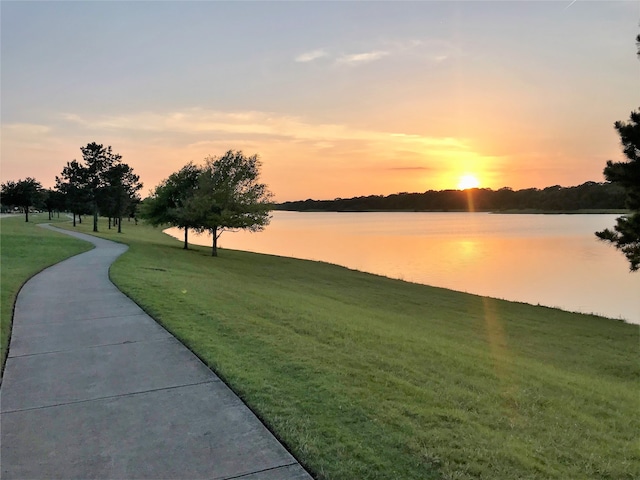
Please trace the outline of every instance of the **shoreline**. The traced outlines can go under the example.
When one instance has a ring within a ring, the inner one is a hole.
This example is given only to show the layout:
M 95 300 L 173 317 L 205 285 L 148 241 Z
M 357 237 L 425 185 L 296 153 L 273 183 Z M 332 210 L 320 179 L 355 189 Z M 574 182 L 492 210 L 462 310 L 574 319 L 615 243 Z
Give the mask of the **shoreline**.
M 529 290 L 523 290 L 522 284 L 526 282 L 525 277 L 514 278 L 514 283 L 506 280 L 513 275 L 518 273 L 518 269 L 509 267 L 502 274 L 498 273 L 491 288 L 472 280 L 482 274 L 483 264 L 464 278 L 456 278 L 452 273 L 431 275 L 423 273 L 421 262 L 404 270 L 400 268 L 404 263 L 403 252 L 394 252 L 392 247 L 382 254 L 384 258 L 371 262 L 365 253 L 361 258 L 356 251 L 353 257 L 349 257 L 352 247 L 346 246 L 345 254 L 333 254 L 331 247 L 311 250 L 291 245 L 281 249 L 278 241 L 287 241 L 277 232 L 271 237 L 264 237 L 264 240 L 240 233 L 234 239 L 233 234 L 227 233 L 221 237 L 219 248 L 226 250 L 263 254 L 288 259 L 305 260 L 339 266 L 354 271 L 366 273 L 394 280 L 401 280 L 407 283 L 445 289 L 455 292 L 472 294 L 476 296 L 556 309 L 566 312 L 597 316 L 634 325 L 640 325 L 640 316 L 635 314 L 633 305 L 630 300 L 613 304 L 606 295 L 586 296 L 589 288 L 594 289 L 588 282 L 584 285 L 576 284 L 574 291 L 567 296 L 546 287 Z M 207 235 L 200 236 L 189 231 L 189 244 L 209 248 L 210 241 Z M 183 241 L 183 231 L 167 228 L 162 231 L 171 238 Z M 521 248 L 517 247 L 514 254 L 507 255 L 503 263 L 510 265 L 510 259 L 518 256 Z M 301 225 L 306 225 L 313 216 L 311 212 Z M 476 253 L 484 252 L 485 248 L 481 246 L 475 248 Z M 531 271 L 534 276 L 542 275 L 540 270 Z M 438 252 L 441 247 L 434 243 L 433 251 Z M 625 293 L 631 284 L 625 281 Z M 511 287 L 501 288 L 505 282 L 509 283 Z M 393 269 L 387 268 L 393 260 Z M 433 268 L 437 270 L 440 266 L 436 263 Z M 546 244 L 542 244 L 546 248 L 551 248 Z M 462 243 L 467 241 L 462 237 Z

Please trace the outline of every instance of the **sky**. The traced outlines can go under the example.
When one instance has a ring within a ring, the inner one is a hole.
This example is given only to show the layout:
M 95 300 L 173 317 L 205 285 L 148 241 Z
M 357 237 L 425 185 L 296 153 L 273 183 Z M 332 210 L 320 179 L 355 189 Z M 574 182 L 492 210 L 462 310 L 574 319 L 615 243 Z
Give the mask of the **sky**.
M 640 63 L 636 55 L 635 38 L 640 31 L 640 1 L 555 1 L 277 2 L 137 1 L 16 2 L 0 1 L 0 94 L 1 152 L 0 175 L 2 182 L 31 176 L 50 188 L 68 160 L 81 159 L 80 147 L 92 142 L 112 146 L 142 179 L 144 197 L 162 180 L 189 162 L 202 163 L 207 156 L 220 156 L 230 149 L 260 155 L 263 181 L 268 184 L 277 201 L 337 198 L 459 188 L 461 177 L 476 179 L 480 188 L 542 188 L 553 185 L 571 186 L 590 181 L 605 181 L 602 172 L 607 160 L 623 160 L 614 121 L 628 119 L 631 111 L 640 108 Z

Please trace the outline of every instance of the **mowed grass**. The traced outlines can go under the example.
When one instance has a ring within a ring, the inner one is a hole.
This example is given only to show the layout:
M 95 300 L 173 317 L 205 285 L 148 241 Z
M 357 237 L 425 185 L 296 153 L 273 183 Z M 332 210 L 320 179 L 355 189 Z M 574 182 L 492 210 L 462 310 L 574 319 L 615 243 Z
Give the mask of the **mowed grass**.
M 111 267 L 113 281 L 199 356 L 232 387 L 317 479 L 629 479 L 640 478 L 639 408 L 640 404 L 639 327 L 603 318 L 502 301 L 388 279 L 327 264 L 221 249 L 219 258 L 212 258 L 205 246 L 182 251 L 181 243 L 147 226 L 125 223 L 121 236 L 101 225 L 101 236 L 130 244 L 130 249 Z
M 23 215 L 14 215 L 0 219 L 0 299 L 1 303 L 0 312 L 0 364 L 3 372 L 10 337 L 13 309 L 16 297 L 23 284 L 34 275 L 45 268 L 73 255 L 86 251 L 92 248 L 91 244 L 36 226 L 37 223 L 49 223 L 66 222 L 66 217 L 58 218 L 48 221 L 48 214 L 30 214 L 30 222 L 26 223 Z

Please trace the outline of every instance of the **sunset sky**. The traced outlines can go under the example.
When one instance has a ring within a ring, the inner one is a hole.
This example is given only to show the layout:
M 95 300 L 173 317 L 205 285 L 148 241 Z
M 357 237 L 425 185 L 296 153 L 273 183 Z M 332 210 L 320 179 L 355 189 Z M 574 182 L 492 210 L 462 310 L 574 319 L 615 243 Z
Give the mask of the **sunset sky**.
M 220 155 L 230 149 L 259 154 L 263 162 L 263 178 L 279 201 L 313 198 L 320 199 L 456 188 L 465 174 L 477 178 L 481 187 L 515 189 L 555 185 L 572 186 L 589 180 L 602 181 L 605 161 L 623 159 L 613 121 L 628 119 L 631 111 L 640 107 L 640 63 L 636 56 L 635 36 L 639 33 L 640 1 L 370 2 L 1 2 L 1 181 L 31 176 L 50 188 L 67 161 L 81 158 L 80 147 L 92 141 L 112 146 L 141 177 L 144 194 L 187 162 L 201 163 L 207 155 Z

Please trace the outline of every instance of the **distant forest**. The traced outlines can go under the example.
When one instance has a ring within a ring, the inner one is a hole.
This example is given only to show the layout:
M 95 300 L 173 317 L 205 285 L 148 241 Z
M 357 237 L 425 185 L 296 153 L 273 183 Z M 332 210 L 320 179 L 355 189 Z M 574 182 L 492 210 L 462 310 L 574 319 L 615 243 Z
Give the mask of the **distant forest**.
M 399 193 L 386 196 L 376 195 L 330 200 L 311 200 L 285 202 L 274 206 L 278 210 L 301 211 L 538 211 L 543 212 L 589 210 L 625 210 L 625 191 L 619 186 L 609 183 L 587 182 L 581 185 L 572 187 L 553 186 L 542 189 L 531 188 L 516 191 L 507 187 L 496 190 L 481 188 L 462 190 L 427 191 L 423 193 Z

